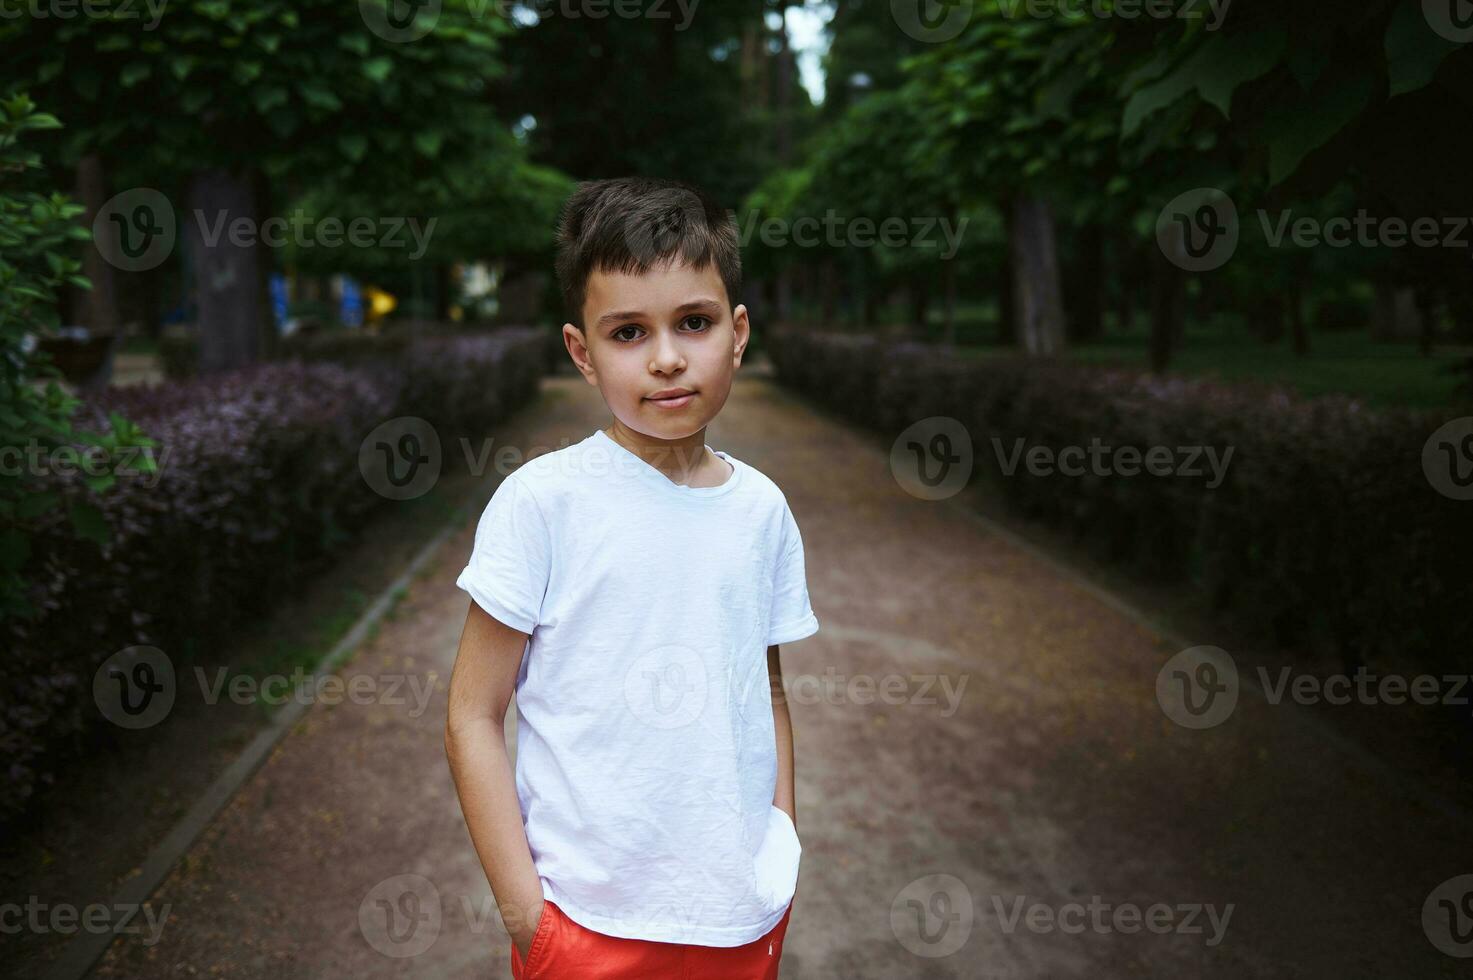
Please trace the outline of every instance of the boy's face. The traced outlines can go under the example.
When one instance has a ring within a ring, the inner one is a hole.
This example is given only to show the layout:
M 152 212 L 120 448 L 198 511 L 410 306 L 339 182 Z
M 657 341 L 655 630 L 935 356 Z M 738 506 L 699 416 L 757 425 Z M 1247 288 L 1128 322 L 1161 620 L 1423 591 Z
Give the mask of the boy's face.
M 645 275 L 632 275 L 595 270 L 589 277 L 583 311 L 585 330 L 564 324 L 564 340 L 573 359 L 589 383 L 597 386 L 613 414 L 625 427 L 659 440 L 677 440 L 701 431 L 723 408 L 749 336 L 748 314 L 743 304 L 731 311 L 725 287 L 713 263 L 698 271 L 681 262 L 652 267 Z M 669 389 L 685 389 L 693 394 L 672 400 L 651 398 Z

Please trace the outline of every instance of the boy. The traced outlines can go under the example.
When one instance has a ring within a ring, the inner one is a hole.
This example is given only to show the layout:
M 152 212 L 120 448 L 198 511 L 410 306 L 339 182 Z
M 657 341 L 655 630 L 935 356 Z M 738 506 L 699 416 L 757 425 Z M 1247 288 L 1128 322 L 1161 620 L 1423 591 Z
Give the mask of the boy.
M 480 519 L 470 560 L 457 582 L 472 598 L 450 686 L 446 746 L 468 828 L 512 939 L 512 973 L 517 980 L 776 977 L 799 867 L 791 725 L 781 685 L 779 645 L 813 635 L 820 625 L 810 608 L 800 533 L 781 491 L 761 472 L 704 442 L 706 427 L 724 405 L 750 333 L 746 307 L 731 305 L 741 281 L 735 222 L 699 190 L 666 180 L 620 179 L 581 184 L 564 209 L 559 226 L 557 272 L 569 316 L 562 338 L 579 371 L 609 405 L 611 423 L 575 444 L 531 459 L 500 484 Z M 517 756 L 513 775 L 502 729 L 512 690 L 517 693 Z

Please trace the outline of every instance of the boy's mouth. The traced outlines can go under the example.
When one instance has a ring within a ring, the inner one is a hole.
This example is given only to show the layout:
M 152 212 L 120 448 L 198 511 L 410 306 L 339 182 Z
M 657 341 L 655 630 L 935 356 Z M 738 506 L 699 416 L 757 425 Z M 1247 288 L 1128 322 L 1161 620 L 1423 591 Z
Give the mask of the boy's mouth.
M 645 400 L 661 408 L 672 409 L 683 407 L 694 398 L 695 392 L 689 389 L 678 388 L 662 390 L 646 397 Z

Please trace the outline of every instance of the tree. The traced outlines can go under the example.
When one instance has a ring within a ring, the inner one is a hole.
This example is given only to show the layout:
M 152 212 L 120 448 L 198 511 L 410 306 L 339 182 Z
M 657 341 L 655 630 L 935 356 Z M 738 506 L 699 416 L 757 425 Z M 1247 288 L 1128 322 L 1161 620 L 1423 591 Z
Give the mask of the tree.
M 124 446 L 153 446 L 136 429 L 114 414 L 109 433 L 76 430 L 70 421 L 79 403 L 61 390 L 44 356 L 27 341 L 57 325 L 57 290 L 65 283 L 88 289 L 76 251 L 91 236 L 73 220 L 84 210 L 59 193 L 43 189 L 41 157 L 20 147 L 22 136 L 61 128 L 59 119 L 40 112 L 26 94 L 12 94 L 0 100 L 0 173 L 5 175 L 5 188 L 0 194 L 0 358 L 0 443 L 27 460 L 0 471 L 0 618 L 31 613 L 22 574 L 30 558 L 31 527 L 47 513 L 65 505 L 70 522 L 80 535 L 101 541 L 106 533 L 98 511 L 84 499 L 65 499 L 49 481 L 47 467 L 27 468 L 64 447 L 80 445 L 106 455 Z M 85 477 L 85 487 L 95 492 L 109 488 L 116 476 L 105 473 Z M 43 388 L 32 383 L 37 377 L 47 382 Z
M 105 174 L 121 169 L 170 186 L 166 200 L 174 208 L 192 249 L 202 324 L 201 361 L 207 369 L 233 366 L 262 356 L 269 336 L 265 284 L 270 262 L 257 242 L 237 246 L 229 234 L 212 242 L 205 230 L 243 218 L 257 227 L 295 180 L 336 179 L 350 184 L 421 180 L 440 160 L 486 145 L 480 134 L 498 125 L 485 99 L 485 81 L 500 73 L 499 41 L 511 29 L 491 5 L 454 0 L 416 9 L 413 21 L 400 25 L 386 1 L 355 4 L 324 0 L 191 0 L 170 5 L 155 26 L 143 26 L 125 15 L 134 5 L 119 6 L 113 17 L 19 18 L 0 27 L 11 73 L 28 80 L 43 100 L 77 107 L 76 121 L 58 156 L 71 163 L 96 155 Z M 494 156 L 478 162 L 494 172 L 502 161 Z

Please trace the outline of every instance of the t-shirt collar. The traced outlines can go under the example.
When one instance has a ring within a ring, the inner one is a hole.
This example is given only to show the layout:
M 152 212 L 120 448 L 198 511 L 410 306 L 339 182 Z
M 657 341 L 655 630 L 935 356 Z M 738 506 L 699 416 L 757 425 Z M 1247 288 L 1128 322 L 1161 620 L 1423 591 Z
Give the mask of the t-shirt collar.
M 622 470 L 632 470 L 640 479 L 685 497 L 713 497 L 723 495 L 735 488 L 742 475 L 742 467 L 739 461 L 721 450 L 711 449 L 715 454 L 730 464 L 733 469 L 724 483 L 713 487 L 692 487 L 676 483 L 655 467 L 610 437 L 602 428 L 595 430 L 592 438 L 599 441 L 630 465 L 621 467 Z

